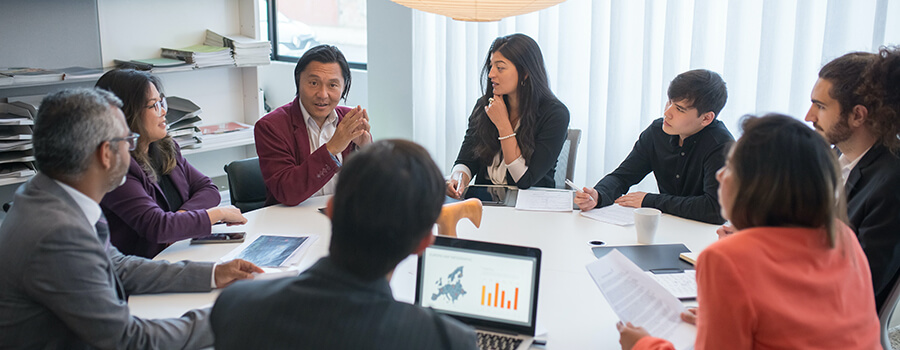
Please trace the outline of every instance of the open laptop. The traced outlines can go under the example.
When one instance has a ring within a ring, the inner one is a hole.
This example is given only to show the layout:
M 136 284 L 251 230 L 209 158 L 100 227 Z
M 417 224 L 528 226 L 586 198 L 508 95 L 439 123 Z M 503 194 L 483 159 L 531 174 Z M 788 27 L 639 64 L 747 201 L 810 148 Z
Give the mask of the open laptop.
M 534 340 L 541 257 L 541 249 L 467 240 L 438 236 L 434 244 L 425 250 L 418 260 L 415 303 L 420 306 L 433 308 L 437 312 L 453 317 L 477 329 L 478 341 L 480 349 L 528 349 Z

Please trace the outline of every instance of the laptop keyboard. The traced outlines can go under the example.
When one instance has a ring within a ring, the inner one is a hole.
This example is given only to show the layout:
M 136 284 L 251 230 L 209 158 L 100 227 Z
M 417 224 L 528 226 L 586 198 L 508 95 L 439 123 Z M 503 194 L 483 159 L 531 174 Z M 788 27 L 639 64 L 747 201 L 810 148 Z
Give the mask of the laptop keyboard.
M 484 350 L 507 350 L 505 349 L 514 350 L 522 343 L 522 339 L 516 337 L 500 335 L 501 334 L 477 332 L 476 331 L 478 348 Z

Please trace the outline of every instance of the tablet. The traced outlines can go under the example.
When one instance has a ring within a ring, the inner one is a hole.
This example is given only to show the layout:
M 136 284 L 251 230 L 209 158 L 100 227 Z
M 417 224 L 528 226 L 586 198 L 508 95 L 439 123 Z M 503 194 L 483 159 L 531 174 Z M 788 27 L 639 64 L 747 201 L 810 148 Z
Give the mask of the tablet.
M 505 206 L 514 206 L 515 204 L 516 190 L 508 186 L 496 185 L 472 185 L 467 187 L 463 196 L 464 199 L 475 198 L 481 200 L 484 205 Z

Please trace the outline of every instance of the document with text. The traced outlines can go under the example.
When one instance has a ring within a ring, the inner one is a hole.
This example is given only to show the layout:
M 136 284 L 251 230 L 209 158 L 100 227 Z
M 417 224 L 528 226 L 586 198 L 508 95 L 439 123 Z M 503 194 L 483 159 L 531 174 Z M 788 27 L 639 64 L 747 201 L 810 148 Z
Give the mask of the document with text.
M 615 249 L 601 258 L 587 265 L 588 272 L 613 310 L 622 322 L 630 322 L 636 326 L 644 327 L 652 336 L 661 338 L 671 341 L 676 349 L 692 349 L 696 335 L 696 327 L 681 320 L 680 315 L 685 309 L 681 302 L 658 283 L 648 276 L 636 265 Z
M 529 190 L 519 190 L 515 208 L 518 210 L 544 211 L 567 211 L 571 212 L 573 209 L 573 191 L 569 190 L 551 189 L 531 189 Z
M 621 226 L 635 225 L 633 210 L 636 208 L 624 207 L 617 204 L 613 204 L 605 207 L 593 209 L 589 211 L 580 212 L 582 216 L 599 221 Z

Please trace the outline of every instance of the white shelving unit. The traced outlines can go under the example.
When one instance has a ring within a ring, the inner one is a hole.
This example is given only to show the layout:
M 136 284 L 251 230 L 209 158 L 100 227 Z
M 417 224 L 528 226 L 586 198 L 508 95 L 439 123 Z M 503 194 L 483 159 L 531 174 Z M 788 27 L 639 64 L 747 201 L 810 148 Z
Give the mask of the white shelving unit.
M 253 38 L 260 39 L 258 0 L 161 0 L 149 5 L 142 0 L 51 0 L 47 8 L 86 8 L 97 13 L 99 40 L 99 57 L 103 66 L 112 67 L 114 59 L 135 59 L 159 57 L 161 47 L 183 47 L 203 43 L 206 28 L 224 34 L 238 33 Z M 201 107 L 203 124 L 216 124 L 234 121 L 252 125 L 261 117 L 260 85 L 258 67 L 215 67 L 190 71 L 158 74 L 163 83 L 164 93 L 190 99 Z M 211 178 L 225 176 L 223 166 L 231 161 L 255 156 L 252 129 L 218 137 L 199 148 L 184 150 L 183 154 L 192 165 Z M 62 89 L 93 86 L 97 79 L 80 79 L 52 83 L 0 86 L 0 101 L 10 98 L 29 96 L 39 99 L 41 95 Z M 27 178 L 15 179 L 0 179 L 0 202 L 9 202 L 17 184 L 25 182 Z M 85 65 L 82 61 L 68 64 L 63 53 L 59 53 L 60 66 L 46 66 L 40 68 L 59 68 L 76 65 Z M 16 38 L 4 37 L 15 33 L 1 32 L 0 43 L 14 42 Z M 49 24 L 38 28 L 46 30 L 60 31 L 65 29 Z M 8 14 L 12 17 L 33 17 L 34 13 Z M 20 52 L 26 59 L 33 53 Z M 92 38 L 78 38 L 80 42 Z

